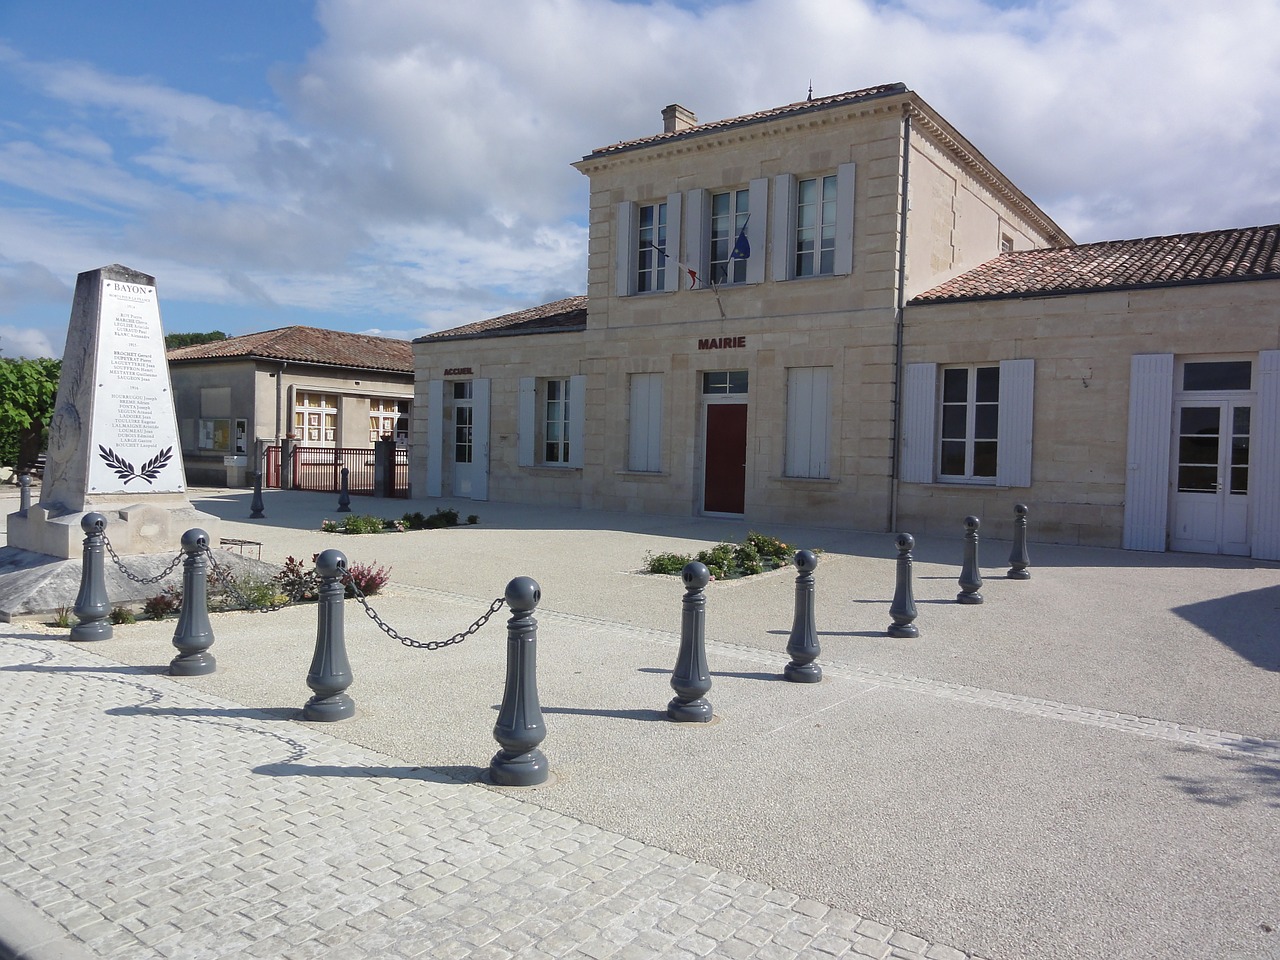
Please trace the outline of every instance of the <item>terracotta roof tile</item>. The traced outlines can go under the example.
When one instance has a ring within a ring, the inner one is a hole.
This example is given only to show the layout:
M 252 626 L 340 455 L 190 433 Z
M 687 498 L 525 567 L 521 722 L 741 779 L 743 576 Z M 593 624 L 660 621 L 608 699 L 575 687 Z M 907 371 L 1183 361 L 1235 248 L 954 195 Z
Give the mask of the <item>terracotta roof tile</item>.
M 302 326 L 291 326 L 208 343 L 172 349 L 166 354 L 171 362 L 241 358 L 261 358 L 293 362 L 407 373 L 413 372 L 412 348 L 409 341 Z
M 913 304 L 1001 298 L 1015 298 L 1252 279 L 1280 279 L 1280 225 L 1254 227 L 1116 241 L 1007 253 L 913 298 Z
M 821 98 L 802 101 L 742 116 L 700 124 L 686 129 L 622 142 L 595 149 L 585 160 L 664 142 L 702 135 L 734 127 L 767 121 L 784 116 L 801 114 L 829 108 L 908 92 L 905 83 L 893 83 L 875 86 Z
M 535 334 L 539 333 L 580 331 L 586 328 L 587 296 L 575 296 L 448 330 L 436 332 L 416 339 L 415 343 L 432 342 L 457 339 L 476 339 L 490 337 Z

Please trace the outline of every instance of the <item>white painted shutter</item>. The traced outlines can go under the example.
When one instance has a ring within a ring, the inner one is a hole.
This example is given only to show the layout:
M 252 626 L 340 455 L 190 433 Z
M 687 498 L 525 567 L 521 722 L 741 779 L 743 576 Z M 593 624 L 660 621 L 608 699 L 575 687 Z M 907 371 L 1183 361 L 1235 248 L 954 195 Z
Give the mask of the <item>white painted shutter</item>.
M 688 191 L 685 198 L 686 210 L 686 255 L 685 262 L 698 273 L 699 278 L 707 277 L 709 273 L 710 259 L 710 234 L 709 191 L 698 189 Z
M 615 225 L 615 294 L 621 298 L 633 294 L 633 279 L 636 268 L 634 246 L 635 242 L 634 205 L 630 202 L 621 202 L 616 206 Z
M 830 406 L 831 367 L 789 368 L 788 375 L 787 428 L 784 472 L 787 477 L 829 478 Z
M 1253 416 L 1249 486 L 1250 508 L 1253 518 L 1251 534 L 1251 551 L 1254 558 L 1268 560 L 1280 560 L 1280 350 L 1259 352 L 1256 383 L 1256 406 Z
M 998 427 L 998 445 L 996 481 L 998 485 L 1012 487 L 1030 487 L 1032 476 L 1032 441 L 1034 382 L 1034 359 L 1019 359 L 1002 361 L 999 366 Z
M 637 373 L 630 376 L 629 443 L 628 470 L 657 472 L 661 470 L 660 446 L 662 401 L 662 374 L 654 373 L 647 374 Z
M 901 479 L 905 482 L 928 483 L 934 481 L 934 470 L 937 363 L 912 363 L 905 366 L 902 395 Z
M 855 201 L 855 180 L 856 164 L 851 162 L 839 165 L 837 169 L 837 197 L 836 230 L 833 275 L 847 275 L 853 271 L 853 252 Z
M 674 193 L 667 196 L 666 237 L 665 251 L 667 256 L 663 290 L 667 292 L 675 292 L 681 289 L 681 277 L 684 273 L 677 263 L 681 260 L 681 228 L 682 194 Z M 689 284 L 686 277 L 685 288 Z
M 584 464 L 583 446 L 585 437 L 585 399 L 587 380 L 586 375 L 577 375 L 569 378 L 569 466 L 581 468 Z
M 430 497 L 440 497 L 442 493 L 442 465 L 444 457 L 444 381 L 436 379 L 428 381 L 427 390 L 427 458 L 426 495 Z
M 490 380 L 486 378 L 472 379 L 473 454 L 472 499 L 483 501 L 488 499 L 489 466 L 490 460 Z
M 1166 549 L 1170 471 L 1170 454 L 1174 358 L 1172 354 L 1132 355 L 1128 423 L 1127 461 L 1124 519 L 1123 548 L 1162 552 Z
M 746 275 L 746 283 L 762 283 L 765 279 L 767 227 L 769 222 L 768 209 L 768 178 L 761 178 L 750 181 L 748 189 L 748 204 L 749 218 L 746 230 L 746 235 L 751 254 L 747 260 Z
M 774 189 L 772 233 L 773 246 L 772 255 L 772 280 L 779 281 L 792 279 L 794 269 L 794 205 L 795 181 L 791 175 L 783 174 L 774 177 Z
M 517 462 L 519 466 L 533 466 L 535 462 L 536 415 L 536 380 L 530 376 L 519 379 L 517 422 Z

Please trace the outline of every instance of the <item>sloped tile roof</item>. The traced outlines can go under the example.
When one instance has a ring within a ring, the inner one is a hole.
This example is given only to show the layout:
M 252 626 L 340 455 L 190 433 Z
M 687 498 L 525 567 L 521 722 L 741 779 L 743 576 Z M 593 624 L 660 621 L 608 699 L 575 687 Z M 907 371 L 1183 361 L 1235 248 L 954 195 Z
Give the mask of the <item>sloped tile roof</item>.
M 1007 253 L 913 298 L 913 304 L 1004 298 L 1019 298 L 1214 282 L 1280 278 L 1280 225 L 1274 225 L 1115 241 Z
M 622 142 L 593 150 L 588 159 L 664 142 L 693 137 L 745 125 L 762 122 L 789 115 L 796 115 L 825 109 L 837 106 L 909 92 L 903 82 L 875 86 L 821 98 L 802 101 L 742 116 L 700 124 L 686 129 Z
M 415 343 L 460 339 L 475 339 L 491 337 L 578 331 L 585 330 L 588 298 L 584 296 L 574 296 L 509 314 L 430 334 L 416 339 Z
M 209 343 L 171 349 L 167 354 L 169 361 L 190 361 L 238 358 L 260 358 L 292 362 L 405 373 L 413 372 L 412 348 L 409 341 L 302 326 L 290 326 Z

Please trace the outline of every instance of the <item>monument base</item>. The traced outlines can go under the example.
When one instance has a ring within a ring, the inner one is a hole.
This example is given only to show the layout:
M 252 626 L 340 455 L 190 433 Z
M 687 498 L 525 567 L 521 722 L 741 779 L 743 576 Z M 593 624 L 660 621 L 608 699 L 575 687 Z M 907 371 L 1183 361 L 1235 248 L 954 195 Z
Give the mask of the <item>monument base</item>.
M 7 516 L 7 541 L 9 546 L 62 559 L 80 559 L 83 555 L 84 532 L 80 521 L 89 512 L 101 513 L 107 520 L 106 535 L 118 555 L 172 554 L 180 550 L 182 533 L 194 527 L 206 530 L 212 543 L 217 544 L 220 518 L 200 511 L 184 498 L 175 498 L 167 502 L 163 499 L 122 505 L 106 503 L 86 504 L 86 510 L 55 515 L 45 506 L 33 505 L 25 513 L 17 512 Z

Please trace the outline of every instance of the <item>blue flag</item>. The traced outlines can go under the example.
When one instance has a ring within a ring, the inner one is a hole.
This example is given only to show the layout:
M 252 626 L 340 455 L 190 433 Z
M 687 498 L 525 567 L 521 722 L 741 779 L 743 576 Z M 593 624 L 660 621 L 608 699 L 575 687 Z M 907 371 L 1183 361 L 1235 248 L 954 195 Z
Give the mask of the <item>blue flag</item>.
M 733 249 L 730 255 L 730 260 L 738 259 L 747 260 L 751 256 L 750 246 L 745 232 L 746 226 L 745 223 L 738 236 Z

